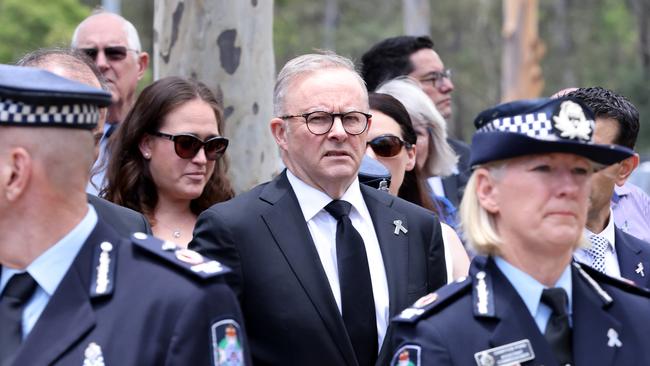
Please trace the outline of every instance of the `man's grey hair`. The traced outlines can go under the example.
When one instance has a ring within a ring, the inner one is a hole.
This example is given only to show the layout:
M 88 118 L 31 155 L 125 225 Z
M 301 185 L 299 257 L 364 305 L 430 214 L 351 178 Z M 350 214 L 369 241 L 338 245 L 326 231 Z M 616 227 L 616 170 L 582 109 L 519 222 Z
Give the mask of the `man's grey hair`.
M 417 81 L 409 77 L 401 76 L 381 84 L 377 90 L 378 93 L 383 93 L 391 95 L 400 101 L 404 106 L 408 112 L 414 126 L 427 128 L 430 132 L 430 136 L 428 156 L 424 168 L 426 173 L 432 176 L 447 176 L 453 173 L 459 158 L 448 143 L 447 138 L 446 122 L 431 100 L 421 88 Z
M 126 35 L 127 47 L 140 53 L 142 50 L 140 39 L 137 30 L 133 24 L 121 16 L 117 14 L 106 11 L 101 9 L 95 11 L 88 17 L 77 26 L 73 34 L 71 43 L 71 47 L 77 48 L 78 44 L 78 39 L 79 31 L 82 25 L 89 19 L 95 16 L 109 14 L 118 18 L 122 21 L 123 25 L 123 29 Z
M 348 58 L 329 52 L 319 54 L 307 54 L 299 56 L 287 62 L 279 73 L 274 88 L 274 112 L 275 116 L 282 116 L 286 113 L 284 104 L 289 87 L 296 77 L 310 73 L 327 69 L 343 69 L 351 71 L 356 77 L 364 92 L 366 104 L 368 99 L 365 83 L 361 77 L 355 69 L 353 62 Z
M 89 84 L 92 84 L 92 80 L 89 80 L 87 71 L 92 72 L 103 90 L 110 91 L 105 78 L 98 69 L 95 63 L 83 53 L 75 49 L 69 48 L 41 48 L 26 54 L 15 64 L 18 66 L 37 67 L 42 68 L 49 65 L 60 65 L 65 68 L 68 72 L 75 74 L 79 76 L 78 81 L 85 81 Z M 86 65 L 86 69 L 82 68 Z

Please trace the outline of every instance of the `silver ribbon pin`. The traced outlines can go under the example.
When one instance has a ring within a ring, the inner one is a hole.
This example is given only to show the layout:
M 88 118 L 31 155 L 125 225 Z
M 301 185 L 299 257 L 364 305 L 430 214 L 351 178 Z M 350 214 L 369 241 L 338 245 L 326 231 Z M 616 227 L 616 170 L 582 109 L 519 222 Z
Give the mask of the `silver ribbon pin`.
M 394 234 L 397 235 L 399 235 L 400 230 L 401 231 L 405 234 L 409 231 L 402 225 L 402 221 L 398 219 L 399 220 L 394 220 L 393 223 L 395 226 Z
M 618 333 L 612 328 L 610 328 L 607 333 L 608 339 L 608 343 L 606 344 L 610 347 L 616 347 L 620 348 L 622 346 L 622 342 L 619 339 Z
M 641 275 L 643 277 L 645 276 L 644 272 L 644 268 L 643 263 L 639 262 L 635 271 L 636 273 Z
M 91 342 L 87 347 L 84 352 L 84 359 L 83 366 L 105 366 L 101 347 L 97 343 Z

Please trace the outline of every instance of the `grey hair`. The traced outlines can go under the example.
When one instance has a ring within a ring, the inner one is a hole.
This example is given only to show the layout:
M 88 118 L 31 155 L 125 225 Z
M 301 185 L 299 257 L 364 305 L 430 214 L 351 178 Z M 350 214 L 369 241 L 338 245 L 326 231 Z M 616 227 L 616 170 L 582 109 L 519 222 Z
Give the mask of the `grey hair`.
M 77 48 L 79 31 L 82 25 L 89 19 L 95 16 L 100 15 L 111 15 L 121 20 L 123 24 L 123 30 L 126 36 L 127 46 L 129 49 L 136 50 L 139 54 L 142 50 L 140 39 L 137 30 L 133 24 L 121 16 L 117 14 L 113 13 L 101 9 L 96 11 L 95 11 L 75 28 L 72 38 L 71 47 Z
M 285 114 L 284 105 L 287 92 L 290 85 L 295 78 L 302 75 L 326 69 L 343 69 L 351 71 L 355 76 L 364 91 L 366 104 L 368 100 L 367 91 L 364 81 L 355 69 L 353 62 L 347 58 L 330 52 L 326 52 L 321 54 L 307 54 L 296 57 L 287 62 L 279 73 L 275 84 L 273 97 L 274 115 L 279 116 Z
M 458 157 L 448 143 L 447 138 L 446 122 L 431 100 L 421 88 L 417 81 L 409 77 L 401 76 L 381 84 L 376 91 L 380 93 L 388 94 L 396 98 L 404 105 L 408 112 L 414 126 L 425 127 L 430 127 L 431 135 L 427 160 L 424 167 L 425 173 L 431 176 L 447 176 L 453 174 L 458 161 Z

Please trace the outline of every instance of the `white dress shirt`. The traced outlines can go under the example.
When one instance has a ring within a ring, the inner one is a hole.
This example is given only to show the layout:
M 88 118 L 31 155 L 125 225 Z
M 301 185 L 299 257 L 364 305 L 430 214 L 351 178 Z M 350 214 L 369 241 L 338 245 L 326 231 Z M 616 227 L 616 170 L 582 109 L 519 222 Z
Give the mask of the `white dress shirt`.
M 287 170 L 287 177 L 296 195 L 302 212 L 304 216 L 334 297 L 341 313 L 341 300 L 336 251 L 336 233 L 337 221 L 323 208 L 333 200 L 333 199 L 323 192 L 306 184 Z M 358 177 L 351 185 L 340 199 L 349 202 L 352 206 L 349 216 L 352 223 L 363 239 L 368 260 L 376 313 L 378 344 L 380 349 L 383 342 L 389 322 L 389 297 L 387 281 L 383 259 L 371 217 L 360 190 Z
M 584 234 L 587 239 L 594 234 L 603 237 L 609 241 L 610 245 L 605 254 L 605 274 L 611 277 L 621 277 L 620 268 L 615 248 L 615 228 L 612 211 L 610 207 L 610 213 L 607 225 L 601 233 L 593 233 L 589 230 L 585 228 L 584 230 Z M 591 265 L 592 261 L 592 257 L 583 248 L 579 248 L 574 253 L 574 259 L 587 265 Z

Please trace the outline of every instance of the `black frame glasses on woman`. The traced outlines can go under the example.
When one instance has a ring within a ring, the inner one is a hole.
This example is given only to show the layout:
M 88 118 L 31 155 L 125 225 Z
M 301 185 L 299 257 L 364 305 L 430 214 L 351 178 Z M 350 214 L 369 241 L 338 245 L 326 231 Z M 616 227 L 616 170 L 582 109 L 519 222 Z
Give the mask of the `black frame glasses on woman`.
M 152 135 L 170 140 L 175 143 L 174 144 L 175 153 L 182 159 L 191 159 L 195 157 L 201 148 L 204 148 L 205 155 L 207 160 L 214 161 L 220 158 L 227 148 L 229 141 L 228 139 L 220 136 L 213 137 L 203 141 L 191 134 L 178 134 L 174 135 L 168 134 L 158 131 L 149 133 Z
M 341 120 L 343 128 L 348 135 L 358 135 L 364 132 L 368 125 L 368 121 L 372 116 L 369 114 L 357 111 L 353 111 L 342 113 L 333 113 L 322 111 L 316 111 L 297 115 L 285 115 L 278 118 L 285 119 L 301 117 L 304 118 L 308 130 L 315 135 L 324 135 L 330 131 L 334 123 L 335 118 L 339 117 Z
M 103 51 L 105 56 L 107 60 L 112 61 L 120 61 L 126 58 L 128 51 L 132 51 L 138 53 L 138 50 L 128 48 L 124 46 L 108 46 L 110 47 L 98 48 L 79 48 L 78 50 L 85 54 L 94 61 L 96 61 L 99 52 Z
M 395 156 L 399 153 L 404 145 L 407 149 L 412 149 L 412 144 L 403 140 L 397 136 L 389 134 L 385 134 L 376 137 L 367 142 L 367 145 L 371 147 L 373 151 L 377 156 L 384 157 L 391 157 Z

